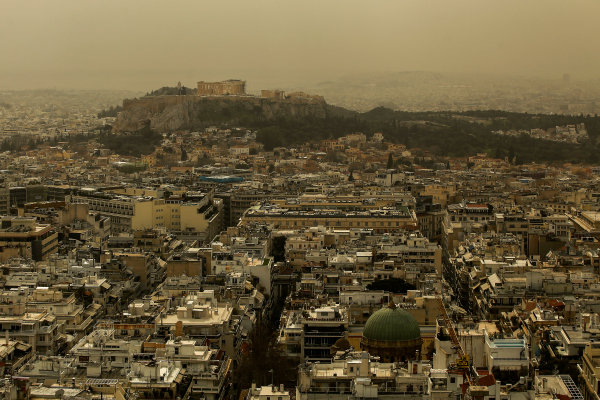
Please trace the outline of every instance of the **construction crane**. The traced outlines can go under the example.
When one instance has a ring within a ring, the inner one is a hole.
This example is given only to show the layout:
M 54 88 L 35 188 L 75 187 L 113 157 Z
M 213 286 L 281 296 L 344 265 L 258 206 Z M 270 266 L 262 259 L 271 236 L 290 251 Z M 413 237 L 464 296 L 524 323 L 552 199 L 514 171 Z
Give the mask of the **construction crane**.
M 462 359 L 465 355 L 457 335 L 454 329 L 453 324 L 446 311 L 443 301 L 442 296 L 438 294 L 436 297 L 438 304 L 440 313 L 443 318 L 452 342 L 457 352 L 458 356 Z
M 470 364 L 470 355 L 466 355 L 461 345 L 453 325 L 452 321 L 449 317 L 446 311 L 441 294 L 436 293 L 436 297 L 440 313 L 444 321 L 447 330 L 454 348 L 455 348 L 458 356 L 460 360 L 465 361 L 465 356 L 469 356 L 468 362 L 466 368 L 463 365 L 462 368 L 466 369 L 466 376 L 469 388 L 474 388 L 476 380 Z M 471 395 L 470 390 L 467 390 L 465 395 L 464 400 L 472 400 L 473 397 Z M 457 365 L 460 369 L 461 366 Z

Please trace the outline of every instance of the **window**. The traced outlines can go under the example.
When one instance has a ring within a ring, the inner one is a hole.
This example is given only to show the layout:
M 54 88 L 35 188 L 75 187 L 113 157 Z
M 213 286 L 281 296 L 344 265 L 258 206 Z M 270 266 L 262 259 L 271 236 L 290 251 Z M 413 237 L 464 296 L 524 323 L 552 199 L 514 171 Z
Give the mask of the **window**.
M 455 377 L 451 377 L 450 382 L 452 383 L 456 383 L 456 378 Z

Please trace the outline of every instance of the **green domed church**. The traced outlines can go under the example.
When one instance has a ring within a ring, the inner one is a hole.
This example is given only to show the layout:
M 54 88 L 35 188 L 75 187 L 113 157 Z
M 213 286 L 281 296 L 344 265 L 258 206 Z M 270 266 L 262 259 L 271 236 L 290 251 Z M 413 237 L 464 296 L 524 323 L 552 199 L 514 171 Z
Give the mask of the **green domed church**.
M 423 342 L 418 322 L 409 312 L 401 308 L 397 308 L 392 300 L 388 307 L 384 307 L 370 316 L 366 323 L 361 341 L 361 347 L 363 351 L 367 351 L 371 356 L 379 356 L 382 362 L 395 362 L 415 359 L 420 351 Z

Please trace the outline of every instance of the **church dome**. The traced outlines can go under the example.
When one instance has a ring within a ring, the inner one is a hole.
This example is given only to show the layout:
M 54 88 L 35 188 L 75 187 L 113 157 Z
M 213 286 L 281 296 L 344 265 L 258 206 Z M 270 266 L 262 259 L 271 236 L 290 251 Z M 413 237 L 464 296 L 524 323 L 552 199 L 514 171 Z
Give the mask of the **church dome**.
M 343 350 L 350 348 L 351 346 L 349 342 L 346 338 L 340 338 L 335 342 L 334 346 L 340 349 L 345 349 Z
M 421 339 L 421 334 L 419 325 L 416 319 L 407 311 L 401 308 L 397 308 L 392 302 L 389 307 L 385 307 L 375 312 L 367 321 L 362 335 L 366 339 L 380 341 L 390 341 L 401 342 L 417 340 Z

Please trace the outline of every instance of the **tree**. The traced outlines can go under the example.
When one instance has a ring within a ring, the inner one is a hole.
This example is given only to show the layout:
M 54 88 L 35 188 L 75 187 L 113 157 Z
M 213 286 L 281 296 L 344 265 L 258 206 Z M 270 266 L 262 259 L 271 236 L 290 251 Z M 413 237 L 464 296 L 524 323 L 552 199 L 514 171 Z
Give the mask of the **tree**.
M 513 145 L 511 144 L 509 148 L 508 155 L 508 160 L 509 164 L 512 164 L 514 160 L 515 154 Z
M 276 385 L 282 384 L 290 386 L 296 382 L 298 361 L 286 355 L 283 349 L 277 342 L 277 334 L 268 330 L 264 325 L 259 325 L 249 334 L 247 351 L 242 356 L 237 369 L 234 372 L 235 381 L 238 389 L 250 387 L 253 382 L 260 386 L 266 385 L 272 381 Z
M 387 169 L 392 169 L 394 164 L 393 156 L 391 152 L 390 151 L 387 163 Z
M 376 280 L 368 285 L 367 284 L 366 290 L 383 290 L 394 293 L 407 293 L 408 290 L 414 290 L 417 288 L 413 285 L 408 283 L 400 278 L 392 278 L 388 279 L 384 279 Z
M 188 157 L 187 158 L 187 153 L 183 147 L 183 145 L 181 145 L 181 161 L 186 161 Z
M 336 163 L 341 162 L 341 157 L 339 153 L 334 151 L 331 151 L 327 153 L 325 159 L 329 162 Z
M 353 171 L 350 171 L 350 173 L 348 179 L 349 182 L 353 182 L 355 180 L 353 176 Z
M 287 238 L 286 236 L 276 236 L 276 237 L 272 239 L 272 254 L 274 258 L 274 262 L 286 261 L 285 260 L 285 249 Z
M 257 155 L 258 153 L 258 151 L 256 147 L 251 147 L 249 150 L 249 155 Z
M 502 157 L 503 159 L 501 150 L 498 146 L 496 149 L 494 158 L 497 159 L 502 159 Z
M 515 163 L 513 164 L 517 165 L 521 165 L 523 164 L 523 160 L 521 155 L 517 155 L 515 159 Z
M 279 128 L 273 126 L 262 129 L 257 132 L 257 141 L 263 144 L 266 151 L 273 151 L 274 147 L 279 147 L 283 145 L 282 139 L 283 135 Z

